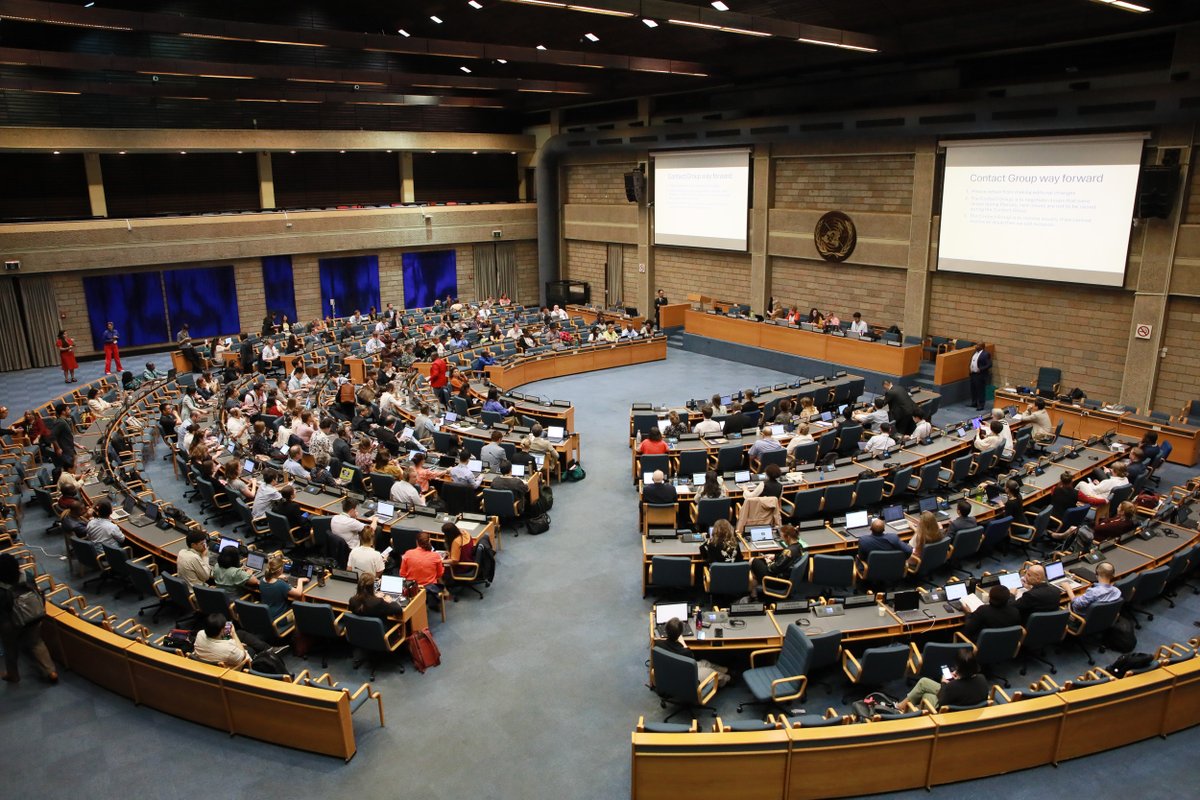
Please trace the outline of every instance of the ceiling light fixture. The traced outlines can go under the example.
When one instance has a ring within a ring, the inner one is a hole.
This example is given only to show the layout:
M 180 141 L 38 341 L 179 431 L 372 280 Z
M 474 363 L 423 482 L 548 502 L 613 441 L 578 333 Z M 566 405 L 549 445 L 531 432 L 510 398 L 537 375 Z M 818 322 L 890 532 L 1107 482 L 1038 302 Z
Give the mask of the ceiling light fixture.
M 556 2 L 552 0 L 507 0 L 514 3 L 541 6 L 610 16 L 625 17 L 636 17 L 635 13 L 631 12 L 599 7 L 561 2 Z
M 594 43 L 599 41 L 599 37 L 593 33 L 589 32 L 584 34 L 585 38 Z
M 468 0 L 468 5 L 474 9 L 479 10 L 484 7 L 476 0 Z
M 59 155 L 60 153 L 60 151 L 56 150 L 54 152 L 53 150 L 53 155 Z
M 119 155 L 125 155 L 126 153 L 127 152 L 123 150 L 118 152 Z
M 411 37 L 411 34 L 404 29 L 402 28 L 397 30 L 398 34 L 399 34 L 406 38 Z
M 670 19 L 668 21 L 670 24 L 707 29 L 714 30 L 720 30 L 721 26 L 714 24 L 705 23 L 686 20 Z
M 496 60 L 498 64 L 499 64 L 503 65 L 508 63 L 507 59 L 502 59 L 502 58 Z
M 537 50 L 542 51 L 546 51 L 547 49 L 544 45 L 540 44 L 539 43 L 536 47 Z
M 876 48 L 854 45 L 837 42 L 805 38 L 798 38 L 797 42 L 831 47 L 862 52 L 875 53 L 880 51 Z
M 658 22 L 653 19 L 647 18 L 642 19 L 643 24 L 650 28 L 654 28 L 658 27 Z
M 95 4 L 94 0 L 85 3 L 84 6 L 86 8 L 90 8 L 94 6 Z
M 443 20 L 436 15 L 430 15 L 429 19 L 433 22 L 437 24 L 443 24 Z
M 724 12 L 729 10 L 729 6 L 721 0 L 714 0 L 711 2 L 711 6 L 718 11 Z
M 1151 8 L 1124 0 L 1092 0 L 1095 2 L 1135 13 L 1147 13 L 1152 11 Z
M 464 72 L 465 73 L 469 74 L 473 71 L 472 70 L 466 66 L 460 66 L 460 70 Z

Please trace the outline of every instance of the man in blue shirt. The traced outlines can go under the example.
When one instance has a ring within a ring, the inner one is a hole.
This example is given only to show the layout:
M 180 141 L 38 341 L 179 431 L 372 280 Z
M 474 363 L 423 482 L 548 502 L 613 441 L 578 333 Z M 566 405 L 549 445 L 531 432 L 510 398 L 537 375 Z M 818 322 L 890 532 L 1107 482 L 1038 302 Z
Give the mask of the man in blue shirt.
M 496 365 L 496 360 L 490 351 L 484 351 L 481 355 L 477 356 L 472 365 L 472 369 L 477 372 L 482 372 L 487 366 Z
M 859 538 L 858 555 L 859 559 L 865 563 L 870 553 L 876 551 L 890 551 L 895 550 L 902 551 L 907 555 L 912 555 L 912 547 L 907 543 L 903 541 L 893 532 L 887 529 L 883 520 L 877 517 L 871 520 L 869 535 Z
M 1097 582 L 1091 586 L 1081 595 L 1077 597 L 1069 584 L 1063 584 L 1070 600 L 1070 608 L 1072 612 L 1082 615 L 1088 607 L 1096 603 L 1110 602 L 1121 598 L 1121 591 L 1113 585 L 1115 570 L 1112 564 L 1108 562 L 1101 562 L 1096 568 Z
M 105 364 L 105 375 L 110 375 L 112 363 L 115 362 L 118 373 L 123 370 L 119 355 L 119 332 L 115 328 L 113 322 L 109 321 L 102 335 L 104 344 Z

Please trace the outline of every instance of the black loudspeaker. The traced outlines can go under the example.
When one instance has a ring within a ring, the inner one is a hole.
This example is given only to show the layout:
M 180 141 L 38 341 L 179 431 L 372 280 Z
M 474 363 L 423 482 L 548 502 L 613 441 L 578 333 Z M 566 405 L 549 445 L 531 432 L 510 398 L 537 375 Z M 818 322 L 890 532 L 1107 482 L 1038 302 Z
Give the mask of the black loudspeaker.
M 645 173 L 639 169 L 624 174 L 626 198 L 630 202 L 636 202 L 640 204 L 644 201 L 645 195 Z
M 1148 166 L 1141 169 L 1137 197 L 1136 216 L 1141 219 L 1152 218 L 1164 219 L 1168 217 L 1174 205 L 1178 184 L 1179 175 L 1177 166 Z

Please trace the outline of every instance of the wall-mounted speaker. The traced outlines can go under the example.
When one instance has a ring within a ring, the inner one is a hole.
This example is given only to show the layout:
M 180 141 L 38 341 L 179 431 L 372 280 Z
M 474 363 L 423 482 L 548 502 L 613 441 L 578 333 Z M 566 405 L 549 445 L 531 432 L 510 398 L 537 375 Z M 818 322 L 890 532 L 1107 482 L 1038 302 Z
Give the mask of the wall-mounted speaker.
M 646 179 L 644 171 L 640 168 L 624 174 L 626 198 L 630 202 L 644 203 L 645 198 Z
M 1179 180 L 1179 169 L 1174 166 L 1147 166 L 1142 168 L 1139 181 L 1135 214 L 1139 219 L 1154 218 L 1166 219 L 1174 206 Z

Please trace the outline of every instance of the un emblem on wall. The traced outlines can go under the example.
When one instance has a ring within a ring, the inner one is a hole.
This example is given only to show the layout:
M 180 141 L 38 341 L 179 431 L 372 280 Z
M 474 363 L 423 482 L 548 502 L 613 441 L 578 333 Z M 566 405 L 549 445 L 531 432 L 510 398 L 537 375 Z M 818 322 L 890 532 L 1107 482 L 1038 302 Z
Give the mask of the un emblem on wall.
M 841 262 L 847 259 L 854 251 L 857 239 L 855 226 L 851 218 L 841 212 L 833 211 L 825 214 L 818 220 L 814 232 L 814 243 L 819 254 L 828 261 Z

